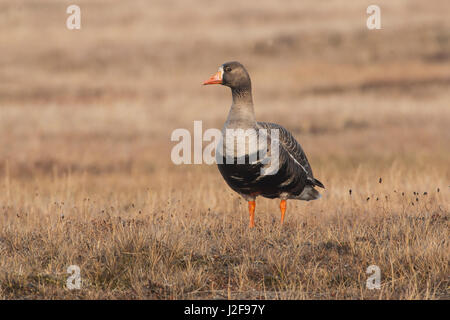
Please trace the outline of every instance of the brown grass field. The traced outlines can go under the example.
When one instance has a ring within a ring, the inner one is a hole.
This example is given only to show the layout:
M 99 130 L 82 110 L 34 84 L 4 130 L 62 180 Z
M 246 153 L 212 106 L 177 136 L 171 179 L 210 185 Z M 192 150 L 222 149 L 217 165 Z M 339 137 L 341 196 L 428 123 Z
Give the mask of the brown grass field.
M 274 1 L 122 1 L 80 0 L 83 29 L 71 31 L 66 28 L 66 8 L 72 1 L 46 0 L 0 0 L 0 299 L 449 299 L 450 85 L 450 3 L 446 0 L 428 2 L 417 0 L 380 1 L 382 30 L 366 29 L 366 9 L 373 1 Z M 224 61 L 241 60 L 252 76 L 257 119 L 279 123 L 292 131 L 307 153 L 316 177 L 326 185 L 322 198 L 311 202 L 289 201 L 285 223 L 281 228 L 278 201 L 257 198 L 256 229 L 248 229 L 247 203 L 228 188 L 214 165 L 174 165 L 170 160 L 172 130 L 179 128 L 193 129 L 193 120 L 203 120 L 203 128 L 222 128 L 232 100 L 228 88 L 200 86 Z M 367 266 L 378 265 L 381 271 L 381 289 L 366 289 Z M 67 290 L 68 266 L 79 265 L 83 284 L 79 290 Z

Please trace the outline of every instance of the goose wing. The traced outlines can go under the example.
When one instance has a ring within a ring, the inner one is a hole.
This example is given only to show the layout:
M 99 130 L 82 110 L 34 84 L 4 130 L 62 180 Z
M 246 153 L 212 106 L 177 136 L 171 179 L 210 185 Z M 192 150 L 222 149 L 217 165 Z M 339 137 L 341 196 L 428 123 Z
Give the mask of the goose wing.
M 323 184 L 318 180 L 314 178 L 313 174 L 312 169 L 303 150 L 301 146 L 289 131 L 283 127 L 279 125 L 274 123 L 262 122 L 258 122 L 259 126 L 264 129 L 267 129 L 270 135 L 270 129 L 277 129 L 279 133 L 279 137 L 280 145 L 289 155 L 300 168 L 305 172 L 307 177 L 307 181 L 313 186 L 318 186 L 322 188 L 325 188 Z

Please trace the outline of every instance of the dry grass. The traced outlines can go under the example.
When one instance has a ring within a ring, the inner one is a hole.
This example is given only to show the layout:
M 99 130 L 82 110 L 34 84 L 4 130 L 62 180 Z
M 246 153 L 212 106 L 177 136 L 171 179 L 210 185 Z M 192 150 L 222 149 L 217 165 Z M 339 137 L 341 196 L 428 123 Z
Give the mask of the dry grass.
M 0 299 L 64 298 L 103 299 L 241 298 L 256 299 L 449 299 L 449 245 L 450 79 L 448 1 L 441 1 L 434 7 L 418 1 L 381 1 L 383 31 L 365 30 L 365 8 L 372 2 L 343 1 L 287 1 L 284 7 L 269 1 L 248 2 L 234 1 L 221 2 L 201 1 L 195 7 L 184 1 L 137 1 L 132 5 L 119 1 L 80 1 L 83 23 L 81 32 L 65 30 L 65 3 L 47 0 L 37 5 L 30 1 L 0 1 L 0 240 Z M 203 120 L 203 128 L 222 127 L 230 102 L 229 92 L 223 88 L 204 88 L 199 85 L 224 61 L 237 59 L 247 65 L 253 80 L 257 116 L 260 120 L 278 122 L 292 131 L 306 150 L 316 176 L 327 186 L 322 199 L 310 203 L 289 201 L 285 226 L 279 227 L 278 201 L 257 199 L 256 228 L 249 231 L 246 203 L 227 187 L 213 165 L 174 166 L 170 160 L 172 129 L 183 127 L 192 130 L 193 120 Z M 66 290 L 67 266 L 79 265 L 83 282 L 81 290 Z M 366 267 L 374 264 L 381 268 L 381 290 L 366 289 Z
M 420 176 L 395 166 L 386 170 L 382 184 L 362 165 L 355 171 L 345 171 L 354 175 L 342 181 L 342 176 L 324 168 L 321 173 L 327 180 L 329 190 L 321 201 L 310 203 L 289 202 L 287 223 L 280 229 L 277 205 L 272 201 L 257 201 L 257 228 L 249 231 L 245 204 L 220 183 L 215 170 L 163 171 L 156 175 L 131 174 L 127 176 L 115 174 L 95 175 L 61 174 L 25 182 L 6 181 L 8 187 L 2 195 L 1 267 L 2 296 L 6 298 L 267 298 L 340 298 L 427 299 L 447 297 L 448 273 L 448 190 L 437 192 L 436 185 L 445 185 L 437 170 Z M 65 290 L 66 268 L 72 264 L 80 265 L 84 288 L 78 292 Z M 371 264 L 377 264 L 382 270 L 382 289 L 374 292 L 365 289 L 366 269 Z M 353 188 L 351 197 L 348 188 Z

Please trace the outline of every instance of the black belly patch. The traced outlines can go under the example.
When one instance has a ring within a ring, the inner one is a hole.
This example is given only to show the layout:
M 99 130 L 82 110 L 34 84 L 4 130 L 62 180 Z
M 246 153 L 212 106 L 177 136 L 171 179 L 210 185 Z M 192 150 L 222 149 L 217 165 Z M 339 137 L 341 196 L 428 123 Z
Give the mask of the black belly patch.
M 306 184 L 306 175 L 302 170 L 298 170 L 297 165 L 292 161 L 287 161 L 290 159 L 280 159 L 280 166 L 278 171 L 273 175 L 264 175 L 260 172 L 264 165 L 259 162 L 255 164 L 250 164 L 246 155 L 245 164 L 237 164 L 237 159 L 231 164 L 226 164 L 225 157 L 222 164 L 218 164 L 218 168 L 228 185 L 236 192 L 246 195 L 260 195 L 267 198 L 277 198 L 283 193 L 287 193 L 293 196 L 298 196 L 303 190 Z

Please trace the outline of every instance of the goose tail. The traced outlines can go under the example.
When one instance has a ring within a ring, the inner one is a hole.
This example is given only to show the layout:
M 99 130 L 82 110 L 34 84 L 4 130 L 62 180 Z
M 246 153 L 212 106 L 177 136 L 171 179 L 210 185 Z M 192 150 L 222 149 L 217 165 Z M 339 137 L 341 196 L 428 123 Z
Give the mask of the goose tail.
M 313 178 L 314 185 L 319 187 L 325 189 L 325 186 L 317 179 Z
M 298 198 L 298 199 L 307 201 L 314 200 L 321 198 L 321 194 L 313 187 L 308 185 L 309 186 L 306 186 Z

